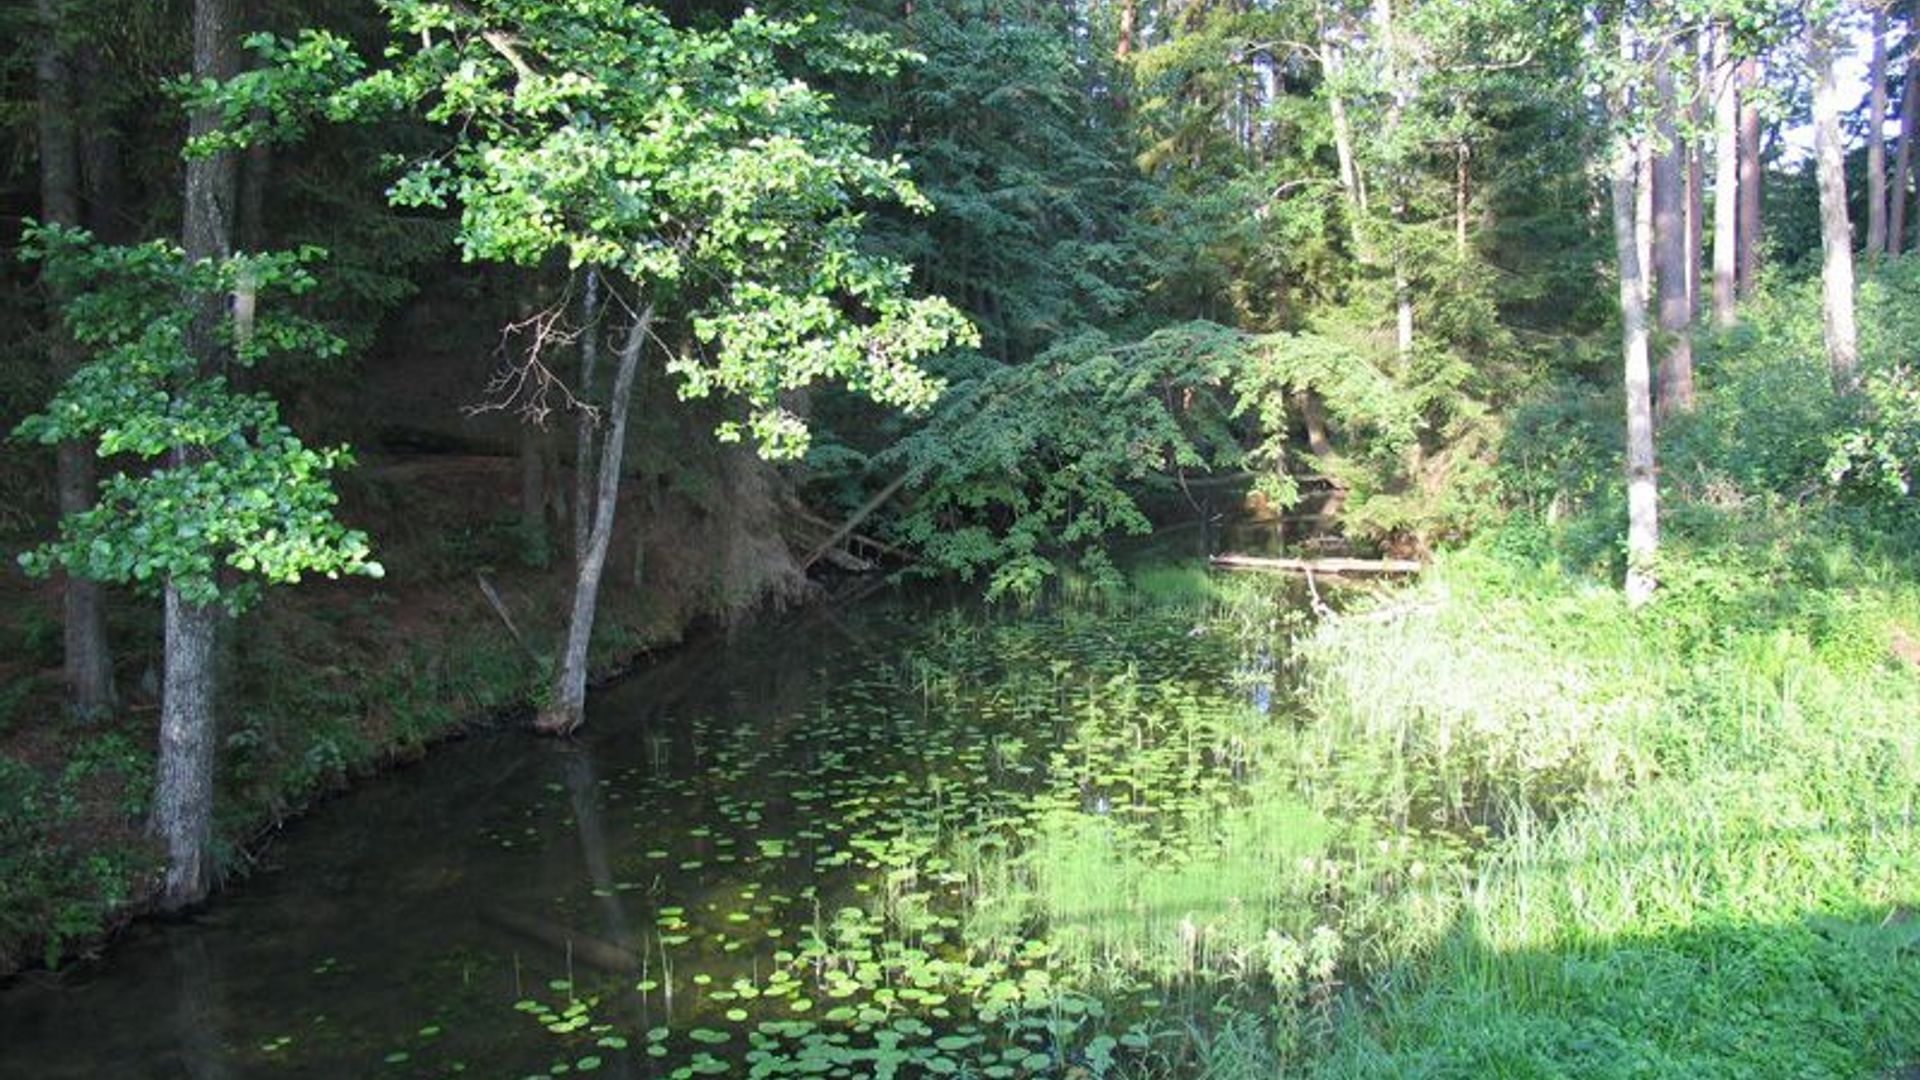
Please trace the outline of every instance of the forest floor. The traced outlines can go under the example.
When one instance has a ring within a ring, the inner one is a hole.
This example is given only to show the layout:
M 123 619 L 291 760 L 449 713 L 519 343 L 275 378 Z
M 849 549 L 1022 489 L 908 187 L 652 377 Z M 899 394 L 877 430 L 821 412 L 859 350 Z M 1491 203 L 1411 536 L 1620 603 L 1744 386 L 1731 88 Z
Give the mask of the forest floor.
M 344 480 L 342 517 L 375 537 L 388 575 L 381 581 L 312 582 L 273 591 L 224 640 L 223 772 L 215 826 L 225 874 L 244 876 L 251 848 L 289 817 L 364 775 L 415 759 L 432 743 L 526 709 L 543 690 L 539 664 L 514 640 L 478 585 L 482 576 L 493 586 L 534 651 L 548 648 L 559 634 L 572 579 L 564 525 L 532 535 L 518 516 L 518 461 L 507 457 L 439 456 L 374 460 Z M 116 927 L 141 914 L 158 883 L 163 854 L 142 828 L 155 757 L 160 632 L 158 604 L 123 590 L 110 590 L 109 619 L 120 705 L 113 717 L 91 720 L 67 716 L 60 696 L 59 588 L 9 569 L 0 573 L 0 949 L 0 974 L 94 950 Z M 675 642 L 697 620 L 735 615 L 754 604 L 759 585 L 739 579 L 744 558 L 728 558 L 727 515 L 682 506 L 647 517 L 642 496 L 630 493 L 621 510 L 595 638 L 596 669 L 613 673 L 645 651 Z M 747 566 L 785 590 L 785 568 Z

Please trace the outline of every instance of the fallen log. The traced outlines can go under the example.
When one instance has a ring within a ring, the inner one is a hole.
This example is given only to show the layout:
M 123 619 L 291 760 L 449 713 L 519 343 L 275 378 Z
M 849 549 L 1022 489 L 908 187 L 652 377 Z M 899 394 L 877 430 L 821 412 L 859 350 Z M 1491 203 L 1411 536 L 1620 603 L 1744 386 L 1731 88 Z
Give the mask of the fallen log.
M 1260 557 L 1232 554 L 1210 556 L 1209 565 L 1223 569 L 1305 574 L 1326 576 L 1404 574 L 1418 573 L 1425 567 L 1417 560 L 1334 557 L 1313 559 Z
M 829 550 L 835 548 L 856 531 L 858 526 L 895 495 L 909 480 L 913 474 L 909 471 L 902 473 L 866 502 L 800 561 L 800 567 L 803 571 L 809 568 Z

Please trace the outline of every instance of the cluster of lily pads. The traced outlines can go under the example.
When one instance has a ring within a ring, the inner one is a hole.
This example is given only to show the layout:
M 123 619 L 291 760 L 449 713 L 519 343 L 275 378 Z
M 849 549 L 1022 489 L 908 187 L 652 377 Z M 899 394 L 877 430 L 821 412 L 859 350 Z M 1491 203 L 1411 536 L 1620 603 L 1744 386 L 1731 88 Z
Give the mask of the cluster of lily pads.
M 723 690 L 686 715 L 663 714 L 593 750 L 596 764 L 494 811 L 483 838 L 538 879 L 572 848 L 585 851 L 586 874 L 521 918 L 565 931 L 565 974 L 528 991 L 521 967 L 540 951 L 525 941 L 513 950 L 514 1011 L 526 1019 L 493 1032 L 519 1061 L 530 1037 L 547 1048 L 540 1076 L 604 1070 L 679 1080 L 703 1075 L 869 1077 L 952 1075 L 1011 1080 L 1185 1075 L 1199 1034 L 1247 1011 L 1277 1019 L 1281 1037 L 1323 1020 L 1376 930 L 1396 924 L 1396 898 L 1418 888 L 1434 845 L 1370 801 L 1367 770 L 1347 768 L 1285 704 L 1285 597 L 1238 585 L 1163 601 L 1087 599 L 1036 610 L 955 608 L 931 618 L 902 615 L 870 635 L 886 646 L 847 654 L 767 688 Z

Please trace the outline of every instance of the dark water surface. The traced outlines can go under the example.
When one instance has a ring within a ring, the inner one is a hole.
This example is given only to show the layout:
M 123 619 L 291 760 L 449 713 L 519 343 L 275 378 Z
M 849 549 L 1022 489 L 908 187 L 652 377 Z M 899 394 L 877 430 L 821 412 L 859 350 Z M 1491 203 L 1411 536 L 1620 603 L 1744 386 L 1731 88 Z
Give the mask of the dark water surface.
M 912 593 L 690 645 L 592 698 L 584 737 L 566 743 L 499 731 L 441 747 L 422 763 L 368 783 L 291 825 L 263 854 L 264 869 L 188 922 L 140 926 L 115 943 L 104 959 L 0 986 L 0 1077 L 512 1077 L 586 1071 L 617 1077 L 739 1072 L 754 1022 L 853 1018 L 851 1006 L 779 972 L 800 967 L 791 953 L 848 907 L 871 903 L 888 870 L 879 844 L 902 835 L 895 818 L 988 803 L 993 792 L 1031 790 L 1045 775 L 1021 749 L 1061 737 L 1044 690 L 1096 660 L 1058 658 L 1049 648 L 1055 629 L 1041 616 L 991 655 L 971 659 L 966 644 L 988 618 L 973 606 Z M 1215 684 L 1230 677 L 1234 658 L 1190 641 L 1177 618 L 1137 634 L 1087 637 L 1100 664 L 1178 669 Z M 961 1024 L 959 1005 L 905 986 L 902 1000 L 881 994 L 887 1024 Z M 963 711 L 940 688 L 964 677 L 988 687 Z M 702 1042 L 730 1037 L 716 1059 Z M 1007 1065 L 993 1075 L 1032 1074 Z

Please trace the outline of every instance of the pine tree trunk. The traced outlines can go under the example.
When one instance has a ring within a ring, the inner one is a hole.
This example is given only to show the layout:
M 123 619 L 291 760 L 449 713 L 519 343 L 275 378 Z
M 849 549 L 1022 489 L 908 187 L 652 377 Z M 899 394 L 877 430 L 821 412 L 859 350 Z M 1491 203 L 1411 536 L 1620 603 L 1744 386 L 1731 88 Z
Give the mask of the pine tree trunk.
M 1618 265 L 1627 421 L 1628 555 L 1625 590 L 1629 606 L 1640 607 L 1650 600 L 1657 585 L 1650 568 L 1658 546 L 1658 508 L 1647 313 L 1647 291 L 1638 236 L 1643 231 L 1641 201 L 1636 194 L 1644 153 L 1623 135 L 1614 156 L 1610 178 L 1613 228 Z M 1615 103 L 1615 128 L 1625 129 L 1628 119 L 1628 105 L 1624 89 Z M 1621 48 L 1626 67 L 1631 67 L 1634 53 L 1631 32 L 1623 26 Z
M 1841 122 L 1842 105 L 1835 72 L 1833 30 L 1828 26 L 1814 25 L 1808 31 L 1808 62 L 1814 83 L 1813 106 L 1817 174 L 1821 208 L 1823 322 L 1830 375 L 1837 392 L 1850 393 L 1857 380 L 1858 355 L 1854 305 L 1854 272 L 1851 228 L 1848 213 L 1844 166 L 1845 148 Z
M 160 904 L 164 910 L 179 910 L 205 898 L 212 881 L 211 832 L 215 735 L 214 664 L 219 608 L 187 602 L 171 579 L 165 589 L 165 663 L 157 785 L 152 826 L 168 847 L 168 868 Z M 236 188 L 236 167 L 231 152 L 191 158 L 186 165 L 183 246 L 189 259 L 218 259 L 231 253 L 231 224 Z M 229 78 L 235 71 L 235 39 L 232 26 L 233 0 L 195 0 L 193 12 L 193 75 L 196 80 Z M 204 368 L 218 367 L 217 329 L 222 305 L 217 298 L 204 298 L 189 329 L 189 345 Z M 190 116 L 189 135 L 208 134 L 219 125 L 218 111 L 202 110 Z M 174 453 L 171 464 L 178 468 L 192 461 L 183 451 Z
M 1738 66 L 1736 80 L 1739 91 L 1738 157 L 1739 163 L 1736 277 L 1737 292 L 1742 296 L 1751 295 L 1758 285 L 1763 245 L 1762 224 L 1762 188 L 1764 169 L 1762 160 L 1761 117 L 1754 91 L 1760 84 L 1760 69 L 1757 60 L 1747 59 Z
M 37 12 L 43 24 L 35 70 L 38 101 L 39 168 L 42 221 L 48 225 L 81 226 L 80 144 L 76 134 L 74 73 L 71 59 L 58 43 L 58 6 L 54 0 L 38 0 Z M 62 581 L 63 675 L 70 705 L 83 718 L 110 712 L 114 703 L 111 655 L 107 638 L 101 590 L 98 583 L 68 574 Z M 68 440 L 56 449 L 56 485 L 59 513 L 64 517 L 91 509 L 95 501 L 94 452 L 90 443 Z M 54 371 L 63 377 L 81 365 L 82 351 L 56 313 L 50 320 L 51 361 Z M 56 307 L 63 298 L 53 295 Z
M 1871 53 L 1869 68 L 1869 107 L 1867 133 L 1867 201 L 1868 215 L 1866 253 L 1870 261 L 1888 252 L 1887 185 L 1884 130 L 1887 113 L 1886 87 L 1888 15 L 1885 7 L 1877 6 L 1873 9 Z
M 1889 196 L 1888 253 L 1898 255 L 1906 248 L 1908 195 L 1912 174 L 1912 142 L 1916 126 L 1920 124 L 1920 94 L 1916 93 L 1916 80 L 1920 73 L 1920 57 L 1910 52 L 1902 80 L 1899 132 L 1896 149 L 1894 177 Z M 1920 27 L 1920 4 L 1910 15 L 1910 26 Z
M 1732 328 L 1736 317 L 1737 246 L 1739 169 L 1738 134 L 1738 97 L 1729 54 L 1731 29 L 1723 24 L 1715 34 L 1713 68 L 1716 91 L 1714 100 L 1715 170 L 1713 213 L 1713 322 L 1720 329 Z
M 1688 225 L 1685 204 L 1686 141 L 1679 138 L 1677 120 L 1678 104 L 1668 50 L 1662 48 L 1653 62 L 1653 90 L 1657 110 L 1653 173 L 1654 268 L 1658 302 L 1658 324 L 1666 345 L 1659 359 L 1656 415 L 1662 419 L 1693 408 L 1693 380 L 1691 346 L 1691 306 L 1688 290 Z
M 598 592 L 612 536 L 620 483 L 625 435 L 634 381 L 646 340 L 651 332 L 652 308 L 647 308 L 635 319 L 620 350 L 609 406 L 610 420 L 599 457 L 597 490 L 592 527 L 584 558 L 579 561 L 566 638 L 548 705 L 535 720 L 536 729 L 547 734 L 568 735 L 583 725 L 590 641 L 596 612 Z

